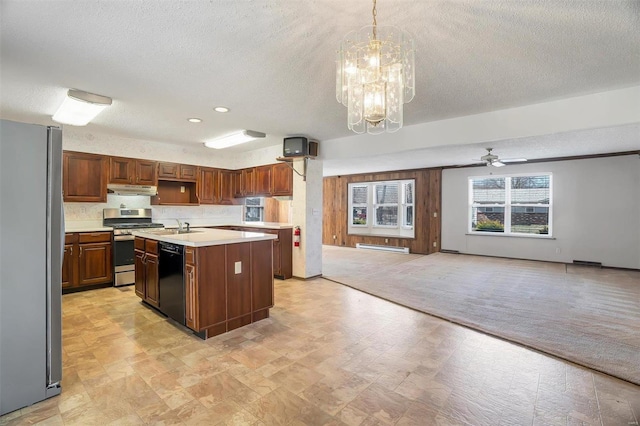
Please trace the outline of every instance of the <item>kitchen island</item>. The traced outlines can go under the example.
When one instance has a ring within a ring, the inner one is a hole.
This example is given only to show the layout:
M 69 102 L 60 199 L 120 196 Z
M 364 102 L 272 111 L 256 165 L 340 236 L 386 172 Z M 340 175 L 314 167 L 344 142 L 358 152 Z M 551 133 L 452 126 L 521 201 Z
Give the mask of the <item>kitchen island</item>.
M 180 322 L 204 339 L 220 334 L 269 317 L 269 310 L 273 305 L 273 251 L 272 240 L 277 237 L 272 234 L 256 232 L 244 232 L 220 229 L 194 228 L 187 233 L 166 229 L 134 232 L 135 240 L 135 292 L 143 301 Z M 178 265 L 184 265 L 179 272 L 183 284 L 181 294 L 177 296 L 174 288 L 163 292 L 162 282 L 167 279 L 166 265 L 162 264 L 164 258 L 169 259 L 166 248 L 173 245 L 181 250 L 174 252 L 185 258 Z M 183 304 L 183 315 L 169 315 L 169 307 Z

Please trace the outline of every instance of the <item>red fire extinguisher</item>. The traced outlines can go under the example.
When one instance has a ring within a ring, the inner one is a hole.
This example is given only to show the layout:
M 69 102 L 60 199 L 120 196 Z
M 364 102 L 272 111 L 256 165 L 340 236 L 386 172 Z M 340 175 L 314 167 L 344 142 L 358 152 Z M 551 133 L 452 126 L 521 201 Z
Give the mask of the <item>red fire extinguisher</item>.
M 294 239 L 293 238 L 294 243 L 294 247 L 300 247 L 301 232 L 301 228 L 298 226 L 296 226 L 294 230 L 294 235 L 293 233 Z

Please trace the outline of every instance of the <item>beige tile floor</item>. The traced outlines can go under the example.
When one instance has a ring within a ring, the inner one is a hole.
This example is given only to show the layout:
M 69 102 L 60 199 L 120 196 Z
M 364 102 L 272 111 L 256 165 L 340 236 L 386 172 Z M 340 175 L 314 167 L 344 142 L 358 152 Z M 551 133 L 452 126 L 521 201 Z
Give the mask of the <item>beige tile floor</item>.
M 94 425 L 177 424 L 206 425 L 224 424 L 243 425 L 339 425 L 637 425 L 640 418 L 640 388 L 616 379 L 373 297 L 327 280 L 319 279 L 305 282 L 296 280 L 276 281 L 276 305 L 270 318 L 203 342 L 141 303 L 130 287 L 101 289 L 63 296 L 63 393 L 59 396 L 0 417 L 0 424 Z

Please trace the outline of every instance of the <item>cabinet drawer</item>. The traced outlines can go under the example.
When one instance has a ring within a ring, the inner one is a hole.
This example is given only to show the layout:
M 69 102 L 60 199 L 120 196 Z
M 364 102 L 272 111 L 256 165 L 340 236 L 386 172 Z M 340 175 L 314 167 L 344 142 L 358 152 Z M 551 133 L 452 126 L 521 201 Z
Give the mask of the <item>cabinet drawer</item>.
M 78 241 L 78 234 L 76 233 L 66 233 L 65 236 L 65 244 L 72 244 Z
M 196 262 L 195 249 L 190 247 L 185 247 L 185 263 L 195 265 Z
M 145 239 L 145 250 L 147 253 L 158 254 L 158 241 L 154 240 L 147 239 L 146 241 Z
M 135 237 L 134 244 L 134 248 L 138 250 L 144 251 L 145 249 L 145 239 L 140 237 Z
M 110 242 L 112 239 L 111 232 L 95 232 L 91 233 L 79 233 L 79 243 L 87 243 L 106 242 Z

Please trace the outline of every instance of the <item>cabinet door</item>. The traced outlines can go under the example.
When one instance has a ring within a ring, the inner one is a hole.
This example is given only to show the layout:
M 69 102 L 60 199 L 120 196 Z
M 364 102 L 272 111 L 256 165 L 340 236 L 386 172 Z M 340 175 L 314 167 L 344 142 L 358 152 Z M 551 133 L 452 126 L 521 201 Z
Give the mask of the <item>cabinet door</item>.
M 101 202 L 103 203 L 107 201 L 107 158 L 99 155 L 64 151 L 63 156 L 63 200 L 66 202 Z
M 142 299 L 146 298 L 145 297 L 145 291 L 146 287 L 145 282 L 145 266 L 144 261 L 145 251 L 136 249 L 135 252 L 135 294 Z
M 198 332 L 199 323 L 198 318 L 198 299 L 196 266 L 192 264 L 185 264 L 185 308 L 186 326 Z
M 249 168 L 247 169 L 242 170 L 243 179 L 242 177 L 243 183 L 243 196 L 251 196 L 256 195 L 255 186 L 255 174 L 256 168 Z
M 199 199 L 201 204 L 218 204 L 220 197 L 220 174 L 217 169 L 205 168 L 200 169 L 199 179 L 197 183 L 197 190 Z
M 272 177 L 272 165 L 267 165 L 265 166 L 260 166 L 255 168 L 255 177 L 254 181 L 255 185 L 255 195 L 271 195 Z
M 141 160 L 135 160 L 135 174 L 136 184 L 142 185 L 146 185 L 157 186 L 157 176 L 156 172 L 157 164 L 155 161 Z
M 273 291 L 272 249 L 273 251 L 272 241 L 265 241 L 251 242 L 252 292 L 252 312 L 263 311 L 274 306 Z M 266 317 L 266 310 L 262 315 L 260 315 L 256 318 L 262 318 Z
M 251 269 L 252 265 L 251 260 L 251 250 L 250 243 L 238 243 L 226 245 L 227 296 L 227 320 L 241 317 L 251 313 Z
M 234 204 L 234 178 L 235 172 L 228 170 L 221 170 L 219 175 L 220 177 L 220 182 L 219 186 L 220 190 L 219 204 Z
M 180 167 L 179 178 L 185 180 L 191 180 L 196 181 L 197 177 L 197 166 L 180 164 Z
M 101 243 L 94 243 L 80 244 L 78 257 L 79 267 L 78 285 L 104 284 L 112 281 L 113 274 L 111 242 L 105 242 Z
M 135 162 L 133 160 L 126 158 L 110 157 L 109 162 L 110 162 L 109 171 L 109 182 L 115 184 L 133 184 Z
M 158 165 L 158 178 L 177 179 L 179 175 L 178 176 L 179 170 L 179 165 L 175 163 L 160 162 Z
M 273 272 L 274 276 L 280 277 L 282 276 L 281 257 L 281 242 L 278 240 L 273 240 Z
M 233 197 L 238 198 L 240 198 L 244 196 L 244 180 L 242 171 L 234 171 L 232 175 L 233 177 Z
M 73 258 L 74 244 L 65 244 L 64 249 L 64 254 L 62 266 L 62 289 L 72 287 L 74 283 L 73 268 Z
M 293 172 L 287 163 L 272 164 L 272 181 L 271 195 L 288 196 L 293 195 Z
M 159 279 L 158 256 L 147 252 L 145 262 L 145 272 L 146 294 L 145 300 L 150 304 L 156 307 L 159 307 Z

